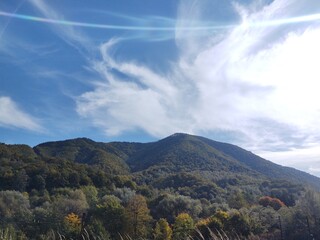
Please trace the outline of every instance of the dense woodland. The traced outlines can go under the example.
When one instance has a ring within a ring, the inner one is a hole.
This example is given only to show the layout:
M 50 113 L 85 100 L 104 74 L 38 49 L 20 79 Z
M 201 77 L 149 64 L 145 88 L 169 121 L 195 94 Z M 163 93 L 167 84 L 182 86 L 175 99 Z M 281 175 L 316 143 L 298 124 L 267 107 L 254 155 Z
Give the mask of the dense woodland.
M 55 237 L 67 239 L 154 239 L 159 240 L 174 239 L 320 239 L 320 179 L 297 170 L 276 165 L 236 146 L 213 141 L 205 138 L 182 134 L 176 134 L 154 143 L 98 143 L 86 138 L 40 144 L 34 148 L 24 145 L 12 145 L 0 144 L 0 239 L 59 239 Z

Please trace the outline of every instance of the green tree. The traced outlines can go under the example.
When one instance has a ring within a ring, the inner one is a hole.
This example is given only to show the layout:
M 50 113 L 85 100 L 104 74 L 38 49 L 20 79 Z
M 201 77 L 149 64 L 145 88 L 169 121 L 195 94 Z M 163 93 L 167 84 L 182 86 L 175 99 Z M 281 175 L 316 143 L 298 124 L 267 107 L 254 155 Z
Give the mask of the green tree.
M 86 227 L 87 232 L 92 236 L 94 236 L 93 240 L 94 239 L 97 239 L 110 240 L 115 238 L 111 238 L 109 233 L 104 227 L 104 226 L 103 222 L 99 219 L 94 218 L 93 220 L 89 222 L 89 223 Z
M 29 177 L 26 172 L 25 169 L 21 169 L 23 170 L 19 170 L 16 174 L 15 179 L 13 184 L 13 188 L 18 191 L 22 192 L 25 191 L 28 184 Z
M 42 192 L 43 191 L 46 189 L 46 182 L 44 178 L 42 177 L 44 176 L 39 175 L 35 175 L 32 179 L 30 185 L 29 183 L 29 188 L 34 189 L 35 189 Z
M 180 213 L 176 218 L 173 227 L 173 240 L 184 240 L 189 238 L 190 236 L 190 235 L 194 229 L 195 228 L 193 219 L 191 217 L 188 213 Z
M 249 235 L 250 231 L 250 226 L 249 219 L 245 216 L 237 211 L 238 212 L 235 212 L 230 216 L 226 225 L 226 231 L 227 229 L 229 233 L 234 232 L 238 234 L 246 237 Z
M 92 207 L 96 205 L 98 201 L 98 191 L 96 187 L 91 185 L 92 186 L 82 186 L 81 189 L 84 194 L 85 194 L 86 198 L 87 201 L 90 207 Z
M 30 205 L 29 201 L 28 196 L 17 191 L 11 191 L 7 190 L 9 191 L 1 191 L 0 194 L 0 215 L 3 220 L 6 218 L 12 218 L 18 215 L 26 215 L 31 213 L 30 209 Z
M 219 231 L 224 229 L 226 224 L 227 223 L 230 216 L 228 212 L 220 210 L 217 210 L 214 215 L 209 218 L 208 226 L 211 230 L 215 231 L 217 230 Z
M 60 215 L 60 217 L 64 217 L 66 215 L 70 213 L 74 213 L 80 216 L 88 210 L 89 206 L 87 202 L 86 197 L 82 190 L 79 189 L 75 190 L 71 190 L 67 188 L 63 188 L 65 189 L 60 189 L 62 192 L 62 194 L 57 193 L 54 201 L 53 204 L 54 209 L 55 213 Z
M 32 212 L 31 212 L 29 200 L 27 194 L 23 194 L 19 192 L 15 191 L 0 191 L 0 223 L 14 223 L 15 227 L 22 230 L 26 232 L 29 227 L 32 220 Z
M 248 204 L 245 198 L 243 193 L 239 191 L 236 192 L 229 198 L 228 203 L 230 207 L 235 209 L 239 209 L 243 207 L 246 207 Z
M 181 213 L 187 212 L 194 218 L 198 217 L 202 210 L 202 208 L 200 200 L 196 200 L 191 198 L 187 196 L 177 195 L 172 195 L 168 194 L 168 195 L 163 196 L 159 202 L 158 203 L 154 210 L 154 215 L 158 218 L 165 218 L 171 223 L 173 223 L 174 219 Z
M 121 204 L 119 199 L 116 197 L 112 195 L 105 195 L 97 205 L 95 211 L 94 209 L 94 213 L 103 224 L 104 228 L 108 231 L 113 239 L 114 239 L 122 232 L 124 223 L 124 208 Z
M 302 209 L 302 210 L 306 215 L 310 217 L 313 216 L 320 216 L 320 193 L 310 189 L 308 189 L 304 195 L 300 200 L 298 206 L 298 207 Z
M 171 240 L 172 238 L 172 230 L 168 223 L 166 219 L 162 218 L 161 219 L 160 218 L 156 224 L 154 231 L 154 240 Z

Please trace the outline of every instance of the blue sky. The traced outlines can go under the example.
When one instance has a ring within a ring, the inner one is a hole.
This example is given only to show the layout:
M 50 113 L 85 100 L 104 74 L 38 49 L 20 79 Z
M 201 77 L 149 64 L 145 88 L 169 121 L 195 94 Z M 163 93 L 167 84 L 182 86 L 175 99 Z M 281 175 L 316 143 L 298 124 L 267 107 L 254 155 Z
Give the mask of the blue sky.
M 123 0 L 111 1 L 59 0 L 55 1 L 33 0 L 2 0 L 0 7 L 0 141 L 8 144 L 23 143 L 33 146 L 42 142 L 80 137 L 87 137 L 97 141 L 153 141 L 177 132 L 191 133 L 239 145 L 277 163 L 297 168 L 320 176 L 320 126 L 318 122 L 320 115 L 319 75 L 320 47 L 320 2 L 316 0 L 267 0 L 251 1 L 189 0 L 177 1 Z

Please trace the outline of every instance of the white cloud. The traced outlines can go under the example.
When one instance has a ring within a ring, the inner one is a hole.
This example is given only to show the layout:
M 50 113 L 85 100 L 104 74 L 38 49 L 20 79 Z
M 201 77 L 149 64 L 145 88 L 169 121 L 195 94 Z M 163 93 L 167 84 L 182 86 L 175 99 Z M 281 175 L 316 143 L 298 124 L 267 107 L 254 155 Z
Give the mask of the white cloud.
M 317 66 L 320 57 L 318 43 L 320 39 L 320 25 L 312 22 L 308 24 L 271 25 L 263 24 L 271 20 L 287 18 L 307 13 L 298 1 L 286 1 L 278 0 L 261 8 L 261 3 L 246 9 L 238 5 L 235 9 L 244 18 L 243 23 L 226 32 L 196 36 L 190 29 L 184 28 L 203 21 L 203 12 L 207 8 L 199 1 L 182 1 L 178 12 L 176 42 L 180 50 L 180 58 L 165 75 L 156 73 L 146 66 L 131 62 L 116 62 L 107 50 L 115 44 L 114 39 L 101 46 L 102 61 L 93 63 L 95 70 L 99 72 L 104 80 L 95 86 L 95 90 L 83 94 L 77 101 L 77 107 L 79 114 L 90 118 L 109 134 L 120 134 L 124 131 L 138 128 L 158 137 L 177 131 L 197 133 L 220 130 L 241 132 L 251 149 L 288 148 L 300 143 L 302 148 L 320 136 L 320 129 L 317 123 L 320 111 L 320 95 L 317 95 L 319 70 Z M 319 10 L 319 4 L 312 1 Z
M 238 14 L 238 18 L 242 18 L 242 23 L 232 28 L 226 23 L 226 29 L 203 32 L 194 31 L 189 28 L 212 21 L 206 17 L 214 15 L 214 5 L 219 2 L 201 1 L 181 1 L 177 16 L 175 40 L 181 56 L 165 74 L 156 72 L 146 65 L 131 61 L 117 60 L 110 52 L 110 48 L 123 42 L 112 39 L 100 46 L 101 60 L 91 61 L 93 70 L 100 74 L 100 80 L 94 83 L 92 90 L 84 93 L 76 99 L 78 115 L 90 120 L 108 135 L 118 135 L 130 130 L 142 130 L 156 137 L 162 137 L 175 132 L 185 132 L 208 135 L 213 132 L 224 132 L 235 134 L 238 142 L 234 142 L 257 152 L 268 151 L 269 155 L 264 153 L 261 155 L 277 162 L 282 155 L 285 160 L 300 148 L 308 150 L 320 140 L 320 128 L 317 123 L 320 111 L 320 96 L 317 92 L 319 86 L 317 78 L 320 74 L 320 70 L 317 66 L 320 56 L 320 27 L 318 22 L 304 22 L 296 23 L 290 22 L 291 18 L 315 13 L 320 10 L 320 4 L 315 0 L 307 3 L 294 0 L 276 0 L 269 4 L 262 0 L 250 6 L 233 5 L 233 12 Z M 90 40 L 71 26 L 56 26 L 55 30 L 69 44 L 78 49 L 90 47 Z M 317 161 L 318 152 L 314 156 L 309 152 L 301 152 L 301 157 L 296 157 L 299 161 L 290 165 L 314 173 L 318 168 Z M 32 0 L 31 3 L 44 15 L 49 18 L 60 19 L 62 18 L 42 1 Z M 310 162 L 301 161 L 303 157 L 309 158 Z
M 145 66 L 131 62 L 116 62 L 107 50 L 115 44 L 114 39 L 101 46 L 102 61 L 93 63 L 95 70 L 99 72 L 104 80 L 95 86 L 95 90 L 83 94 L 77 101 L 79 114 L 93 119 L 96 124 L 106 130 L 107 134 L 119 134 L 125 130 L 142 129 L 159 138 L 173 131 L 194 132 L 221 130 L 242 132 L 253 149 L 267 148 L 281 143 L 285 148 L 287 138 L 293 141 L 304 137 L 309 134 L 319 134 L 320 128 L 316 122 L 319 118 L 320 98 L 317 93 L 319 70 L 317 63 L 320 59 L 318 44 L 320 40 L 320 25 L 270 26 L 253 27 L 251 23 L 269 21 L 275 18 L 292 17 L 297 11 L 298 1 L 277 1 L 254 12 L 252 6 L 245 15 L 243 9 L 237 6 L 236 10 L 241 9 L 241 15 L 246 17 L 243 23 L 222 36 L 218 34 L 212 36 L 204 35 L 200 37 L 189 31 L 183 31 L 184 27 L 200 23 L 201 11 L 206 8 L 198 1 L 182 2 L 178 13 L 176 40 L 181 52 L 180 59 L 166 75 L 157 73 Z M 266 132 L 264 123 L 268 124 Z M 283 127 L 287 128 L 286 133 Z
M 141 129 L 155 136 L 161 136 L 164 134 L 169 134 L 177 129 L 178 123 L 182 123 L 177 118 L 178 111 L 180 111 L 179 96 L 181 92 L 173 82 L 168 79 L 157 74 L 146 67 L 131 63 L 119 63 L 109 57 L 109 48 L 115 44 L 114 39 L 101 46 L 101 54 L 103 57 L 103 62 L 94 62 L 94 68 L 106 81 L 102 83 L 97 83 L 94 91 L 85 93 L 77 100 L 77 110 L 80 115 L 91 118 L 97 126 L 102 127 L 108 135 L 116 135 L 128 130 Z M 114 72 L 115 70 L 127 76 L 127 80 L 117 76 Z M 183 129 L 183 124 L 178 129 Z
M 320 70 L 317 65 L 320 60 L 320 21 L 303 21 L 304 17 L 297 19 L 296 17 L 318 13 L 320 9 L 320 1 L 278 0 L 271 1 L 267 0 L 254 1 L 250 7 L 224 1 L 210 1 L 182 0 L 177 13 L 175 40 L 180 56 L 165 73 L 156 72 L 146 65 L 131 61 L 119 60 L 110 53 L 110 49 L 123 42 L 112 39 L 100 46 L 101 59 L 92 61 L 92 58 L 85 56 L 91 63 L 91 69 L 100 74 L 100 79 L 92 85 L 92 90 L 84 93 L 76 99 L 77 111 L 79 115 L 92 121 L 94 125 L 100 128 L 108 135 L 119 135 L 130 130 L 142 130 L 156 137 L 162 137 L 175 132 L 185 132 L 208 135 L 215 132 L 235 134 L 235 143 L 261 154 L 265 157 L 281 164 L 290 165 L 317 175 L 319 167 L 318 160 L 318 144 L 320 137 L 320 126 L 318 122 L 320 111 L 320 95 L 318 95 Z M 85 55 L 92 49 L 91 40 L 72 26 L 56 25 L 53 28 L 62 39 Z M 12 101 L 7 99 L 11 108 L 22 114 L 25 124 L 19 124 L 8 120 L 0 122 L 3 125 L 35 129 L 37 125 L 31 117 L 21 112 Z M 56 19 L 63 19 L 62 15 L 57 13 L 42 0 L 31 0 L 30 3 L 47 18 Z M 239 25 L 231 27 L 229 19 L 224 23 L 219 20 L 218 8 L 229 13 L 221 15 L 235 14 L 232 19 L 241 19 Z M 222 24 L 215 29 L 195 31 L 191 28 L 215 23 Z M 222 4 L 225 8 L 216 7 L 215 4 Z
M 302 170 L 309 173 L 320 177 L 320 146 L 309 146 L 308 148 L 300 149 L 293 149 L 285 151 L 279 152 L 257 152 L 258 155 L 270 160 L 281 165 L 288 166 L 298 169 Z
M 30 130 L 33 131 L 43 131 L 43 129 L 36 119 L 35 119 L 27 113 L 23 112 L 11 98 L 2 96 L 1 98 L 0 96 L 0 126 L 5 127 L 12 127 Z

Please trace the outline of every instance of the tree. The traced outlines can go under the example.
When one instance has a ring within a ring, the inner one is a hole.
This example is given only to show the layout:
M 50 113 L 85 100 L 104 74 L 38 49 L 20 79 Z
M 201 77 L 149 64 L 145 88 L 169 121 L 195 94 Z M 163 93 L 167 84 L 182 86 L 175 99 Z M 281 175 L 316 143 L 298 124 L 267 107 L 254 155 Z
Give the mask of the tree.
M 320 217 L 320 193 L 310 189 L 308 189 L 304 195 L 300 200 L 298 206 L 298 207 L 302 209 L 305 214 L 310 217 L 316 216 Z
M 227 226 L 227 230 L 229 230 L 229 232 L 233 232 L 233 231 L 238 234 L 246 237 L 249 235 L 250 231 L 250 226 L 249 219 L 243 215 L 238 212 L 236 212 L 232 214 L 228 220 Z
M 9 191 L 0 191 L 0 215 L 2 219 L 0 220 L 3 220 L 13 218 L 19 216 L 26 216 L 31 214 L 30 205 L 28 197 L 24 194 L 21 193 L 17 191 L 11 191 L 7 190 Z
M 286 206 L 285 205 L 280 199 L 274 198 L 273 198 L 270 203 L 270 205 L 273 209 L 277 211 L 278 210 L 282 207 Z
M 123 188 L 116 188 L 113 192 L 113 194 L 121 200 L 122 204 L 126 205 L 129 201 L 129 200 L 133 198 L 136 194 L 135 190 L 130 189 L 130 188 L 125 187 Z
M 238 191 L 234 193 L 229 199 L 228 203 L 230 207 L 235 209 L 239 209 L 243 207 L 246 207 L 248 204 L 245 198 L 243 193 L 239 191 Z
M 30 185 L 29 183 L 29 188 L 31 189 L 35 189 L 42 192 L 46 189 L 46 182 L 43 176 L 39 175 L 35 175 L 31 180 Z
M 159 202 L 155 208 L 154 215 L 158 218 L 165 218 L 171 223 L 173 223 L 174 219 L 181 213 L 183 213 L 187 212 L 194 218 L 198 217 L 198 216 L 202 210 L 201 202 L 199 200 L 195 200 L 189 197 L 180 195 L 165 195 Z
M 96 187 L 91 185 L 92 186 L 82 186 L 81 189 L 84 194 L 85 194 L 86 198 L 87 201 L 90 207 L 91 207 L 95 206 L 98 201 L 98 191 Z
M 201 236 L 201 239 L 210 239 L 211 234 L 212 230 L 210 229 L 209 224 L 217 225 L 216 224 L 212 222 L 217 220 L 216 219 L 210 218 L 207 218 L 199 220 L 196 224 L 197 233 Z M 219 226 L 218 228 L 214 227 L 213 229 L 220 229 L 222 224 L 219 221 Z
M 129 200 L 125 209 L 126 223 L 126 228 L 128 235 L 134 239 L 136 239 L 140 236 L 142 238 L 148 236 L 149 226 L 151 219 L 150 212 L 147 205 L 146 200 L 142 195 L 135 195 Z
M 109 232 L 105 229 L 101 220 L 97 219 L 94 218 L 93 220 L 89 222 L 85 229 L 91 235 L 95 237 L 91 239 L 97 239 L 110 240 L 115 238 L 111 238 Z
M 168 223 L 166 219 L 162 218 L 161 219 L 160 218 L 156 224 L 154 231 L 154 240 L 171 240 L 172 238 L 172 230 Z
M 26 172 L 24 168 L 16 173 L 15 179 L 13 184 L 13 188 L 18 191 L 22 192 L 25 191 L 28 184 L 29 177 Z
M 263 196 L 265 197 L 261 197 L 259 200 L 259 204 L 264 207 L 270 206 L 269 205 L 270 203 L 272 198 L 268 196 Z
M 79 189 L 75 190 L 71 190 L 66 188 L 63 189 L 59 189 L 55 190 L 57 191 L 56 195 L 51 198 L 55 201 L 53 201 L 52 206 L 52 210 L 53 216 L 56 220 L 57 221 L 61 222 L 67 214 L 72 213 L 76 214 L 81 217 L 83 213 L 86 213 L 89 207 L 88 203 L 87 203 L 85 194 Z
M 94 209 L 94 213 L 103 224 L 104 228 L 108 231 L 113 239 L 114 239 L 121 233 L 123 229 L 124 219 L 124 208 L 121 204 L 119 199 L 116 197 L 112 195 L 105 195 L 97 205 L 95 211 Z
M 282 201 L 276 198 L 273 198 L 268 196 L 264 196 L 259 199 L 259 204 L 263 206 L 264 207 L 271 206 L 273 209 L 277 211 L 278 210 L 282 207 L 286 206 L 285 205 Z
M 78 214 L 70 213 L 64 217 L 64 227 L 68 235 L 71 236 L 76 237 L 79 233 L 81 229 L 81 219 Z
M 9 222 L 15 223 L 15 225 L 19 228 L 24 230 L 28 228 L 32 219 L 29 200 L 27 195 L 16 191 L 0 191 L 0 218 L 1 222 L 6 223 L 11 223 Z
M 214 215 L 209 218 L 209 221 L 207 226 L 213 231 L 219 231 L 224 229 L 226 224 L 227 223 L 230 216 L 228 212 L 220 210 L 217 210 Z
M 190 235 L 194 229 L 194 222 L 190 215 L 186 213 L 180 213 L 176 218 L 173 227 L 173 240 L 183 240 L 188 239 Z

